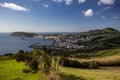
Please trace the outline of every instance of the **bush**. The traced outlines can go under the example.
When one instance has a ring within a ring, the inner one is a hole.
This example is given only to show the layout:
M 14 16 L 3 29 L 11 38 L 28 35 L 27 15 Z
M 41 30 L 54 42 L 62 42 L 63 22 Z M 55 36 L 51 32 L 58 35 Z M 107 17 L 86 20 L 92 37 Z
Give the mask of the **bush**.
M 80 68 L 81 65 L 80 62 L 74 60 L 70 60 L 66 58 L 62 58 L 63 64 L 63 66 L 67 67 Z
M 77 61 L 73 60 L 70 60 L 70 63 L 69 63 L 71 67 L 76 68 L 80 68 L 81 67 L 81 63 Z
M 25 55 L 23 50 L 19 50 L 19 51 L 15 56 L 17 62 L 24 61 L 25 61 Z
M 31 69 L 25 68 L 27 69 L 23 69 L 23 73 L 28 73 L 32 71 Z
M 91 63 L 90 61 L 88 68 L 93 69 L 97 69 L 99 66 L 97 62 L 96 61 L 92 61 Z
M 32 70 L 37 70 L 38 68 L 39 63 L 35 60 L 32 60 L 29 65 Z
M 62 58 L 61 61 L 63 62 L 63 66 L 68 67 L 70 67 L 70 64 L 68 63 L 70 63 L 68 59 L 66 58 Z
M 96 61 L 86 62 L 82 62 L 80 63 L 79 61 L 67 59 L 68 58 L 62 58 L 63 64 L 63 66 L 68 67 L 79 68 L 83 68 L 96 69 L 100 66 L 99 65 Z
M 88 68 L 89 64 L 89 62 L 82 62 L 81 64 L 81 68 Z

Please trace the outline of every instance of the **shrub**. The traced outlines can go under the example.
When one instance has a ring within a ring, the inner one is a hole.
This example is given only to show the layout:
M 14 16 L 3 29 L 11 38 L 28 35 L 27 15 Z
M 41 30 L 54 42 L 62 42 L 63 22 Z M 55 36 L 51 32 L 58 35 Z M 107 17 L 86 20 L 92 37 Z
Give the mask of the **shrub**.
M 62 58 L 63 64 L 63 66 L 67 67 L 80 68 L 81 65 L 80 62 L 74 60 L 70 60 L 66 58 Z
M 39 63 L 35 60 L 32 60 L 29 65 L 32 70 L 37 70 L 38 68 Z
M 25 68 L 24 70 L 23 68 L 23 73 L 28 73 L 32 71 L 31 69 Z
M 71 67 L 76 68 L 80 68 L 81 66 L 80 62 L 74 60 L 70 60 L 70 63 L 69 63 Z
M 25 55 L 23 50 L 19 50 L 19 51 L 15 56 L 17 62 L 24 61 L 25 59 Z
M 97 62 L 96 61 L 92 61 L 91 63 L 90 61 L 88 68 L 93 69 L 97 69 L 99 66 Z
M 80 68 L 84 68 L 97 69 L 99 66 L 97 62 L 96 61 L 86 62 L 82 62 L 80 63 L 79 61 L 67 59 L 68 58 L 62 58 L 63 64 L 63 66 L 67 67 Z
M 62 58 L 61 61 L 63 62 L 63 66 L 68 67 L 70 67 L 70 64 L 68 63 L 70 63 L 68 59 L 66 58 Z
M 89 62 L 82 62 L 81 64 L 81 68 L 88 68 L 89 64 Z

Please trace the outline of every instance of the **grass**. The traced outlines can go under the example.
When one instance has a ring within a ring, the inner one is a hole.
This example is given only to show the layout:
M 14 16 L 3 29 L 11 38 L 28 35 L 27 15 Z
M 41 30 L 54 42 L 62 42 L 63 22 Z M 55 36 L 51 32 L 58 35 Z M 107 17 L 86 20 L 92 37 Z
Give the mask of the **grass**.
M 88 62 L 95 61 L 99 63 L 103 66 L 110 66 L 108 65 L 112 66 L 113 64 L 113 66 L 118 65 L 120 65 L 120 49 L 110 49 L 106 50 L 102 50 L 98 51 L 97 52 L 93 54 L 93 56 L 86 59 L 82 58 L 83 59 L 77 58 L 70 58 L 68 59 L 76 60 L 80 62 Z
M 24 73 L 22 71 L 24 68 L 25 67 L 23 63 L 17 63 L 15 59 L 12 59 L 8 57 L 0 57 L 0 80 L 39 80 L 39 75 L 38 74 Z
M 11 58 L 7 56 L 3 56 L 1 57 L 0 58 L 0 80 L 41 80 L 38 73 L 33 74 L 31 73 L 23 73 L 23 70 L 25 67 L 24 63 L 20 62 L 21 63 L 17 63 L 16 60 Z M 62 76 L 62 80 L 85 80 L 79 77 L 77 77 L 73 75 L 61 74 Z
M 120 80 L 120 74 L 119 76 L 120 72 L 120 68 L 118 69 L 113 68 L 112 70 L 106 70 L 102 69 L 104 70 L 98 69 L 82 69 L 68 68 L 64 67 L 62 70 L 62 72 L 64 72 L 66 74 L 71 75 L 75 75 L 76 77 L 80 77 L 85 80 Z
M 62 72 L 62 73 L 66 75 L 63 75 L 64 80 L 120 80 L 120 68 L 117 69 L 115 68 L 109 70 L 105 69 L 83 69 L 69 68 L 63 67 Z M 16 59 L 12 59 L 8 57 L 0 57 L 0 80 L 40 80 L 39 75 L 40 74 L 24 73 L 22 71 L 24 68 L 25 67 L 23 63 L 18 63 L 14 60 Z
M 64 79 L 65 80 L 120 80 L 120 67 L 103 67 L 100 69 L 80 69 L 63 67 L 62 70 L 62 74 L 65 74 L 63 75 L 62 75 Z M 16 60 L 11 58 L 7 56 L 4 56 L 0 57 L 0 80 L 40 80 L 39 74 L 35 73 L 37 74 L 27 73 L 23 73 L 23 70 L 25 67 L 24 63 L 20 62 L 21 63 L 17 63 Z M 117 62 L 119 61 L 120 63 L 120 49 L 109 49 L 111 50 L 106 50 L 98 51 L 89 59 L 76 59 L 74 60 L 83 61 L 98 61 L 103 63 L 106 62 L 117 61 Z
M 112 56 L 120 56 L 120 49 L 109 49 L 107 50 L 101 50 L 96 52 L 93 56 L 94 57 L 99 57 Z

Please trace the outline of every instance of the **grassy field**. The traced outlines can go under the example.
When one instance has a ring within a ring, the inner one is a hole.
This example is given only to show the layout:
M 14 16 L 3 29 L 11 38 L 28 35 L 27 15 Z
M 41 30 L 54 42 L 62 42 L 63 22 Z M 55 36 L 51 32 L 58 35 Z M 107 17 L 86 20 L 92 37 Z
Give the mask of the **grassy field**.
M 120 56 L 120 48 L 118 49 L 114 49 L 102 50 L 96 52 L 93 56 L 94 57 L 101 57 L 114 56 Z
M 107 69 L 95 69 L 97 70 L 93 69 L 82 69 L 68 68 L 64 67 L 63 70 L 63 72 L 69 75 L 75 75 L 77 77 L 81 77 L 82 79 L 89 80 L 120 80 L 120 68 L 115 69 L 117 68 Z
M 80 62 L 87 62 L 96 61 L 103 65 L 103 66 L 106 65 L 104 66 L 109 65 L 120 64 L 120 49 L 110 49 L 106 50 L 102 50 L 98 51 L 95 53 L 94 54 L 94 55 L 88 58 L 70 58 L 68 59 L 76 60 Z
M 119 67 L 115 68 L 112 68 L 108 69 L 110 68 L 94 69 L 81 69 L 69 68 L 63 67 L 62 72 L 63 73 L 67 75 L 67 77 L 69 77 L 69 79 L 67 78 L 66 80 L 120 80 L 120 69 Z M 40 74 L 24 73 L 22 71 L 24 67 L 25 67 L 23 63 L 18 63 L 14 60 L 16 59 L 12 59 L 8 57 L 0 57 L 0 80 L 40 80 L 39 75 Z
M 12 59 L 8 57 L 0 57 L 0 80 L 39 80 L 39 75 L 38 74 L 24 73 L 22 71 L 24 68 L 25 67 L 23 63 L 17 63 L 15 59 Z
M 78 77 L 78 76 L 84 79 L 89 80 L 120 80 L 120 66 L 116 66 L 118 67 L 100 67 L 100 69 L 83 69 L 67 68 L 63 68 L 63 72 L 67 73 L 65 74 L 70 74 L 74 75 Z M 104 65 L 112 64 L 116 63 L 114 64 L 119 63 L 120 65 L 120 49 L 110 49 L 108 50 L 102 50 L 96 52 L 96 54 L 95 52 L 93 56 L 86 59 L 75 58 L 71 58 L 69 59 L 76 60 L 81 62 L 85 62 L 96 61 Z
M 66 79 L 64 80 L 120 80 L 120 67 L 103 67 L 100 69 L 81 69 L 71 68 L 63 67 L 62 69 L 62 73 L 64 73 Z M 27 73 L 23 73 L 22 71 L 25 67 L 24 63 L 20 62 L 21 63 L 17 63 L 16 60 L 11 58 L 7 56 L 4 56 L 0 57 L 0 80 L 40 80 L 39 74 L 35 73 L 37 74 Z M 120 49 L 111 49 L 109 50 L 104 50 L 98 51 L 91 57 L 87 59 L 76 59 L 75 57 L 75 60 L 77 60 L 81 62 L 82 61 L 94 61 L 92 60 L 96 61 L 104 63 L 104 64 L 110 62 L 114 62 L 119 61 L 120 63 Z M 73 57 L 72 59 L 74 59 Z M 67 77 L 69 78 L 66 78 Z

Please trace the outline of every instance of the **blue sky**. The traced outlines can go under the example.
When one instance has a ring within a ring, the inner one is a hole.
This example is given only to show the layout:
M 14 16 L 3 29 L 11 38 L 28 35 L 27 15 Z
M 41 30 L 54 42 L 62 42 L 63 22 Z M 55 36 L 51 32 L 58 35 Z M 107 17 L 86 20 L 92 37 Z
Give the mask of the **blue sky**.
M 107 27 L 112 27 L 116 29 L 120 30 L 120 0 L 0 0 L 0 32 L 9 32 L 18 31 L 37 32 L 78 32 L 90 30 L 95 29 L 101 29 Z

